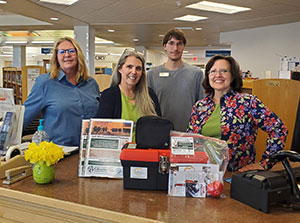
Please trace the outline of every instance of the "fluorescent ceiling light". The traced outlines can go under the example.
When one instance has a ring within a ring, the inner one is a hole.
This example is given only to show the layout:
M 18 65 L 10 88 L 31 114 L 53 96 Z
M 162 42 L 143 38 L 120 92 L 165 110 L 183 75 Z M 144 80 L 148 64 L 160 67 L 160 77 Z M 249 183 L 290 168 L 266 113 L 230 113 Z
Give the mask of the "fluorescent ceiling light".
M 54 21 L 58 21 L 60 19 L 56 17 L 51 17 L 50 20 Z
M 32 44 L 54 44 L 55 41 L 31 41 Z
M 121 56 L 122 54 L 113 53 L 109 53 L 110 56 Z
M 136 38 L 132 40 L 135 42 L 138 42 L 139 40 L 140 39 Z
M 159 37 L 164 37 L 164 35 L 162 34 L 160 34 Z
M 99 55 L 106 56 L 109 54 L 107 53 L 96 52 L 95 55 Z
M 0 4 L 7 4 L 7 1 L 1 0 L 0 0 Z
M 212 2 L 206 1 L 200 1 L 200 2 L 193 4 L 185 6 L 186 8 L 190 8 L 195 9 L 209 11 L 217 12 L 221 13 L 232 14 L 244 11 L 252 10 L 250 8 L 242 7 L 226 4 Z
M 199 31 L 203 29 L 199 27 L 198 27 L 194 29 L 197 31 Z
M 195 21 L 204 20 L 208 18 L 206 17 L 191 15 L 185 15 L 185 16 L 174 18 L 174 20 L 187 21 L 193 22 Z
M 107 31 L 109 32 L 113 32 L 112 33 L 116 31 L 112 29 L 108 29 Z
M 94 43 L 97 45 L 99 45 L 104 44 L 102 45 L 110 44 L 114 44 L 114 42 L 113 41 L 105 40 L 103 41 L 98 41 Z
M 3 43 L 8 44 L 25 44 L 28 42 L 26 41 L 6 41 Z
M 71 5 L 78 1 L 79 0 L 40 0 L 40 2 L 50 3 L 57 4 Z
M 193 28 L 191 27 L 175 27 L 176 29 L 187 30 L 193 30 Z

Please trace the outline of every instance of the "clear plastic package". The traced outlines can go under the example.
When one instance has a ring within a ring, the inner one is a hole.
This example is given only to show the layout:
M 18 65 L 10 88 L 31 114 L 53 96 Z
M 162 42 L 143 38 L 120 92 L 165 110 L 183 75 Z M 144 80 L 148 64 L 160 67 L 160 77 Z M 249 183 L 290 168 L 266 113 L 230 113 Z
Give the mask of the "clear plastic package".
M 229 158 L 228 155 L 228 147 L 226 142 L 215 138 L 207 137 L 200 135 L 200 134 L 171 131 L 171 145 L 170 166 L 169 181 L 168 194 L 171 196 L 200 197 L 206 197 L 210 196 L 215 197 L 221 197 L 225 195 L 223 193 L 224 185 L 223 177 L 227 167 Z

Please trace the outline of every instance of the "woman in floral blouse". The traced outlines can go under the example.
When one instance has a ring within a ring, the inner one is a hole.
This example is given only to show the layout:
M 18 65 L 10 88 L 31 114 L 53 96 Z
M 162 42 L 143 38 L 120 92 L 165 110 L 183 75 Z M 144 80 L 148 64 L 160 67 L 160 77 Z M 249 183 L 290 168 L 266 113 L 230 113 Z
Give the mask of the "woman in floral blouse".
M 242 83 L 241 72 L 238 63 L 231 57 L 226 57 L 218 55 L 210 59 L 206 65 L 205 78 L 202 84 L 205 90 L 208 94 L 204 99 L 199 101 L 194 105 L 190 119 L 188 131 L 201 134 L 206 136 L 215 137 L 226 141 L 229 148 L 229 163 L 227 168 L 230 172 L 238 170 L 243 171 L 253 169 L 271 168 L 272 164 L 269 159 L 270 155 L 284 148 L 285 143 L 288 131 L 286 127 L 276 114 L 272 112 L 255 96 L 243 93 L 241 93 Z M 254 163 L 256 155 L 254 145 L 258 128 L 268 133 L 269 136 L 266 143 L 266 149 L 259 164 Z

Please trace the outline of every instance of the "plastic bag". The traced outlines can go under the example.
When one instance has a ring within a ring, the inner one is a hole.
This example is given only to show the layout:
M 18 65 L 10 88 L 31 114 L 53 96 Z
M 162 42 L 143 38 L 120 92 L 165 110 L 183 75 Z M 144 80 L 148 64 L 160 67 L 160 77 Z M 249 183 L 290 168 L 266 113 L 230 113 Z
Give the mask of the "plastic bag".
M 200 197 L 205 197 L 209 196 L 216 197 L 224 196 L 223 192 L 224 190 L 224 184 L 223 177 L 227 167 L 229 158 L 228 151 L 228 147 L 226 142 L 215 138 L 207 137 L 200 135 L 200 134 L 171 131 L 171 149 L 170 162 L 171 170 L 170 168 L 168 195 L 173 196 Z

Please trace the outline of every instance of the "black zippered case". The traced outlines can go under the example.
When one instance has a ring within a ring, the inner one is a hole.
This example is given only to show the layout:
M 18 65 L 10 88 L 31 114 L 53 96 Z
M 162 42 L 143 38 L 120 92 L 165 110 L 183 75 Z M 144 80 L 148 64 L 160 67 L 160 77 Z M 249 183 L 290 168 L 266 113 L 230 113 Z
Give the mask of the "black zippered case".
M 170 131 L 174 129 L 173 123 L 170 121 L 161 117 L 157 116 L 143 116 L 138 119 L 136 125 L 136 140 L 137 148 L 142 149 L 150 149 L 148 148 L 157 149 L 169 149 L 170 147 Z

